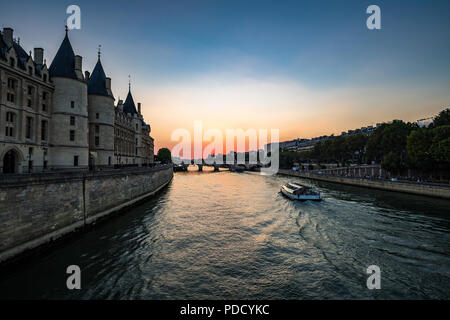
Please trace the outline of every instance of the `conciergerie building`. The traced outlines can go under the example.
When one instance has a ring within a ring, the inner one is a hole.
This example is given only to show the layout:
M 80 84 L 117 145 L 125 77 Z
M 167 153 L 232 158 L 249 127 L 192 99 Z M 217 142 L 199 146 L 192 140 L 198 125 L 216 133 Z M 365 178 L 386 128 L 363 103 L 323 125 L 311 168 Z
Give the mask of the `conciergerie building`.
M 87 71 L 82 73 L 82 56 L 75 55 L 68 36 L 68 31 L 66 26 L 66 34 L 51 64 L 47 68 L 43 48 L 34 48 L 34 57 L 31 51 L 27 53 L 13 35 L 13 28 L 4 28 L 0 36 L 0 173 L 23 173 L 56 170 L 86 170 L 90 167 L 111 167 L 115 165 L 141 166 L 153 163 L 154 139 L 150 136 L 151 126 L 146 124 L 141 113 L 141 103 L 135 104 L 129 87 L 125 103 L 121 99 L 115 106 L 115 99 L 111 89 L 111 79 L 106 76 L 98 52 L 98 60 L 91 74 Z

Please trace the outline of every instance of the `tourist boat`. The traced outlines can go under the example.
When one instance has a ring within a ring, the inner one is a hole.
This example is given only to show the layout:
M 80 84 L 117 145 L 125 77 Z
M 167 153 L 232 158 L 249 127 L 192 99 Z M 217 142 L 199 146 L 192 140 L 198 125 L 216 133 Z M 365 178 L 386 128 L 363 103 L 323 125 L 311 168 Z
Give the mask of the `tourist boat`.
M 309 200 L 318 201 L 322 200 L 322 195 L 318 192 L 314 191 L 312 188 L 295 183 L 291 182 L 281 187 L 281 193 L 289 198 L 293 200 L 299 200 L 304 201 Z

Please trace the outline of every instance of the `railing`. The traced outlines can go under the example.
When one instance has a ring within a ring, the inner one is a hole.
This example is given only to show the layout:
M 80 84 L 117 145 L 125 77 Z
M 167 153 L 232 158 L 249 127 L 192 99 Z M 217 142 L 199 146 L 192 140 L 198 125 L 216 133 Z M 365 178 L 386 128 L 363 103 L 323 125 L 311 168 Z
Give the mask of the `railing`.
M 327 172 L 327 169 L 319 170 L 298 170 L 296 171 L 289 169 L 283 171 L 292 172 L 297 172 L 298 174 L 313 175 L 328 177 L 333 177 L 349 179 L 354 180 L 359 180 L 374 181 L 395 183 L 404 184 L 417 185 L 434 186 L 439 187 L 450 188 L 450 181 L 440 181 L 426 180 L 409 177 L 402 177 L 391 179 L 377 175 L 373 176 L 369 175 L 363 176 L 358 176 L 346 173 L 333 173 Z M 337 168 L 337 170 L 345 169 L 345 167 L 341 168 Z M 365 168 L 369 168 L 372 166 L 368 166 Z M 332 171 L 334 169 L 328 169 L 328 170 Z
M 110 167 L 106 166 L 102 167 L 97 167 L 90 171 L 88 167 L 82 167 L 78 169 L 63 167 L 54 167 L 46 169 L 46 171 L 40 172 L 22 173 L 6 174 L 0 173 L 0 185 L 8 183 L 27 182 L 25 181 L 40 180 L 63 179 L 71 179 L 101 176 L 105 176 L 124 173 L 131 173 L 129 174 L 162 170 L 166 168 L 172 168 L 173 164 L 147 164 L 149 165 L 137 166 L 130 166 Z

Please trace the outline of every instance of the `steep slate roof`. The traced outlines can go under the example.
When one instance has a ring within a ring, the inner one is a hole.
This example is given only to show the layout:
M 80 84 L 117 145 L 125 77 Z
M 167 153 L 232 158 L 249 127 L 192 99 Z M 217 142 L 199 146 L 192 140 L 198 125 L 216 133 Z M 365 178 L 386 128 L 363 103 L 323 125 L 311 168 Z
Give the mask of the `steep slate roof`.
M 0 58 L 2 59 L 6 59 L 6 54 L 8 50 L 12 47 L 13 47 L 16 53 L 18 60 L 17 62 L 19 67 L 23 69 L 25 68 L 25 64 L 27 60 L 31 58 L 31 55 L 26 53 L 22 46 L 18 43 L 14 41 L 13 40 L 13 45 L 9 47 L 8 46 L 5 42 L 2 34 L 0 32 Z M 40 65 L 36 64 L 33 60 L 33 64 L 35 68 L 35 71 L 36 75 L 40 76 L 44 65 Z
M 14 42 L 13 41 L 13 46 L 15 51 L 16 51 L 18 58 L 19 66 L 23 68 L 25 64 L 25 63 L 29 57 L 29 56 L 25 51 L 18 43 Z
M 123 110 L 125 114 L 126 113 L 137 114 L 136 107 L 133 98 L 131 94 L 131 91 L 129 91 L 127 97 L 123 106 Z
M 23 69 L 27 60 L 31 57 L 30 56 L 22 47 L 19 43 L 15 42 L 15 40 L 13 41 L 12 46 L 8 47 L 3 38 L 3 35 L 0 34 L 0 57 L 4 59 L 6 58 L 6 52 L 12 47 L 13 47 L 17 55 L 18 60 L 17 62 L 19 67 Z
M 4 40 L 2 35 L 0 35 L 0 56 L 5 59 L 6 57 L 6 52 L 12 47 L 13 47 L 17 55 L 18 65 L 20 67 L 23 69 L 26 61 L 27 61 L 30 56 L 26 52 L 20 45 L 14 41 L 13 42 L 12 46 L 8 47 Z
M 106 88 L 106 76 L 100 60 L 100 58 L 99 58 L 89 79 L 88 84 L 88 94 L 92 94 L 106 96 L 110 96 Z
M 75 55 L 72 47 L 68 37 L 67 30 L 66 35 L 51 64 L 49 71 L 51 77 L 65 77 L 67 78 L 78 79 L 75 70 Z

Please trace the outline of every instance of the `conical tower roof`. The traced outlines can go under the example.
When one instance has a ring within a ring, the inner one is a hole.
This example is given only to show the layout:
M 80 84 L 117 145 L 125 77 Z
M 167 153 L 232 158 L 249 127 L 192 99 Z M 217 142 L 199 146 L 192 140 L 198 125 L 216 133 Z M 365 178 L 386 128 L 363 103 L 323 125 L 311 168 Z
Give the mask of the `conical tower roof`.
M 88 84 L 88 94 L 100 95 L 105 96 L 110 96 L 113 94 L 108 93 L 108 91 L 106 87 L 106 76 L 100 60 L 100 58 L 99 58 L 89 79 Z
M 126 113 L 137 114 L 136 107 L 133 98 L 131 94 L 131 90 L 129 90 L 129 91 L 124 104 L 123 107 L 123 111 Z
M 49 73 L 51 77 L 64 77 L 74 79 L 78 79 L 75 70 L 75 55 L 72 47 L 68 37 L 67 26 L 66 28 L 66 33 L 65 37 L 58 50 L 51 64 L 49 69 Z

